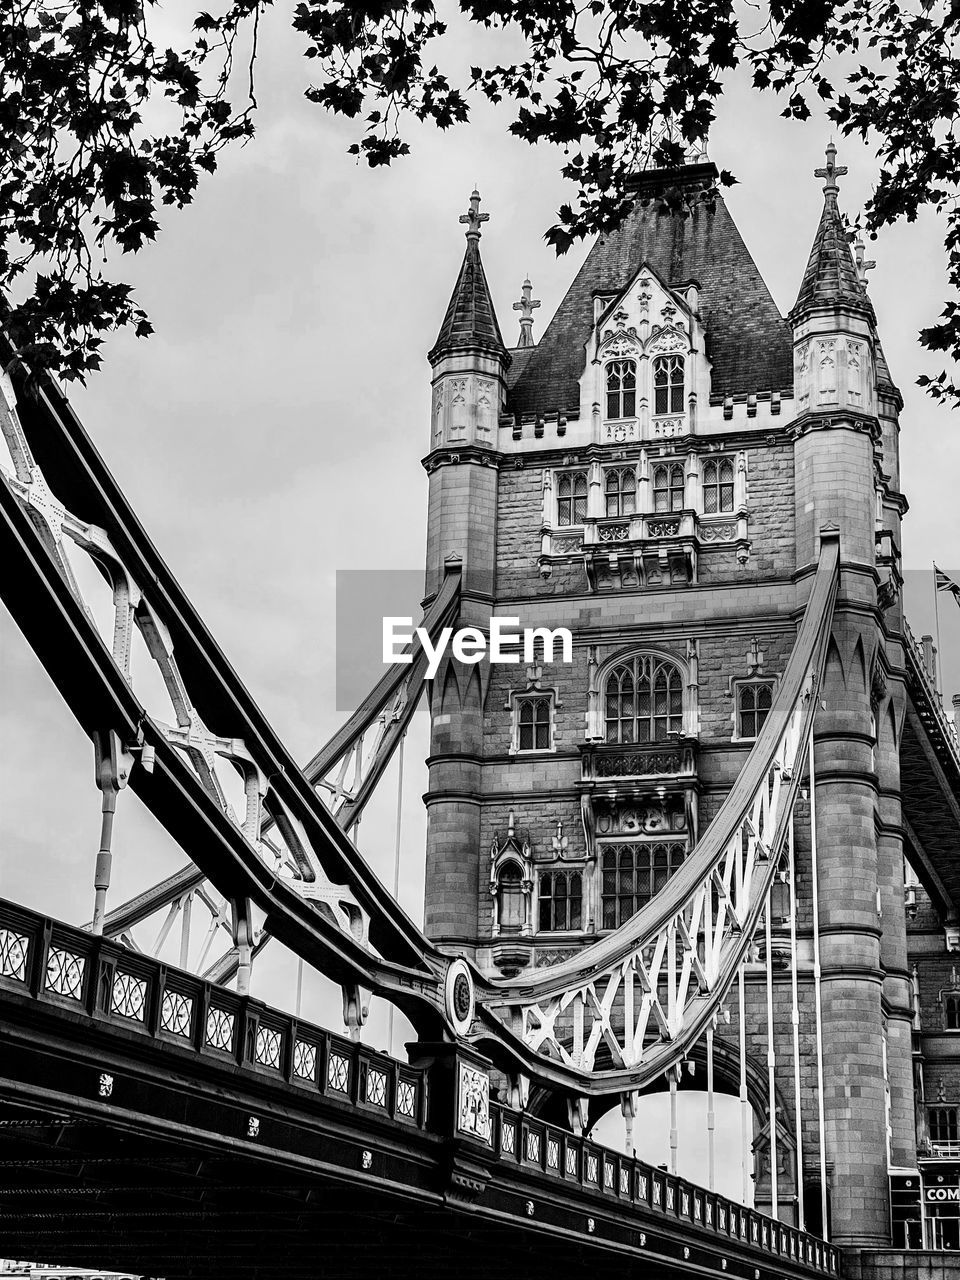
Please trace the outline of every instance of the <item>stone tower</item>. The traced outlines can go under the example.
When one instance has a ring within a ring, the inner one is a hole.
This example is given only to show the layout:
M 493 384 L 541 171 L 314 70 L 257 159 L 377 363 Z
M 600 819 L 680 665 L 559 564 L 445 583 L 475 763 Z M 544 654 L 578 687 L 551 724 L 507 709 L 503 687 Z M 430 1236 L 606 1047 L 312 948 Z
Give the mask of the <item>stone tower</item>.
M 531 340 L 532 303 L 525 283 L 520 345 L 505 349 L 480 260 L 478 198 L 467 215 L 467 254 L 431 358 L 435 387 L 429 453 L 428 590 L 433 590 L 449 556 L 464 561 L 464 622 L 486 627 L 492 615 L 520 618 L 521 626 L 571 629 L 572 662 L 544 652 L 512 665 L 448 663 L 433 683 L 427 848 L 427 929 L 439 943 L 469 953 L 485 971 L 507 975 L 554 962 L 629 918 L 665 885 L 710 823 L 767 718 L 793 644 L 825 525 L 840 530 L 842 581 L 815 744 L 829 1193 L 834 1237 L 853 1246 L 889 1241 L 888 1166 L 915 1167 L 909 978 L 906 961 L 897 736 L 904 701 L 899 582 L 898 394 L 889 379 L 871 305 L 838 213 L 835 151 L 826 156 L 823 212 L 795 307 L 783 318 L 714 185 L 718 171 L 707 161 L 636 177 L 634 207 L 621 227 L 596 243 L 538 343 Z M 813 1000 L 810 840 L 797 834 L 803 1002 Z M 813 1032 L 803 1042 L 806 1090 L 815 1088 Z M 804 1151 L 815 1150 L 814 1102 L 803 1108 Z M 796 1195 L 815 1175 L 804 1164 L 794 1178 Z M 786 1141 L 797 1117 L 784 1114 Z

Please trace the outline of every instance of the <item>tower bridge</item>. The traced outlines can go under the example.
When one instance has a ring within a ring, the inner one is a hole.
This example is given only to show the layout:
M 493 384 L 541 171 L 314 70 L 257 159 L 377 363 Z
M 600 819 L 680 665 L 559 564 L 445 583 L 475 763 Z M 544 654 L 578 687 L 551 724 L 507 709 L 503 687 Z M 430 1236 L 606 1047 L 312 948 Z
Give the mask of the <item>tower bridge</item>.
M 632 213 L 594 247 L 538 342 L 531 285 L 523 284 L 519 346 L 505 346 L 481 259 L 480 195 L 464 214 L 465 256 L 430 359 L 432 383 L 424 636 L 378 682 L 340 731 L 301 769 L 257 706 L 162 560 L 57 384 L 28 370 L 3 338 L 0 595 L 93 745 L 103 819 L 85 928 L 0 900 L 0 1253 L 165 1277 L 230 1274 L 395 1273 L 498 1270 L 544 1276 L 569 1265 L 739 1277 L 943 1274 L 960 1248 L 960 917 L 960 744 L 939 692 L 930 642 L 912 637 L 902 607 L 899 394 L 888 371 L 862 264 L 843 232 L 834 147 L 822 169 L 824 204 L 796 304 L 782 317 L 724 205 L 708 162 L 638 176 Z M 357 825 L 427 690 L 431 718 L 424 930 L 407 917 L 356 848 Z M 493 615 L 573 632 L 572 661 L 538 653 L 530 664 L 443 662 L 428 682 L 428 650 L 446 626 L 489 628 Z M 124 903 L 111 896 L 114 815 L 133 791 L 185 853 L 182 869 Z M 315 1026 L 252 997 L 250 975 L 271 938 L 340 989 L 343 1024 Z M 413 1028 L 402 1062 L 364 1039 L 370 998 L 387 1001 Z M 687 1091 L 702 1093 L 706 1118 L 694 1179 L 681 1173 L 680 1110 Z M 637 1119 L 655 1094 L 670 1117 L 662 1165 Z M 600 1145 L 594 1126 L 619 1108 L 624 1146 Z M 211 922 L 198 969 L 189 939 L 195 909 Z M 741 1121 L 735 1154 L 718 1126 L 731 1096 Z M 135 939 L 149 921 L 160 926 L 153 957 Z M 720 1174 L 743 1166 L 739 1201 Z

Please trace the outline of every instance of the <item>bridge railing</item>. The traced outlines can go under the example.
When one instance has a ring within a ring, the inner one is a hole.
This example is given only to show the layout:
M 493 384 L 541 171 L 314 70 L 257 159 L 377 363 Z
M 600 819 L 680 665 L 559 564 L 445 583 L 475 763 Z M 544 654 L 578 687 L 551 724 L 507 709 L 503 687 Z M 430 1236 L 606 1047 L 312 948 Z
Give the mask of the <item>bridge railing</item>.
M 497 1103 L 483 1103 L 473 1125 L 464 1122 L 462 1091 L 452 1082 L 462 1074 L 463 1046 L 424 1045 L 424 1065 L 410 1065 L 161 962 L 133 952 L 119 944 L 0 900 L 0 992 L 5 1000 L 22 1001 L 74 1024 L 83 1017 L 120 1034 L 127 1045 L 138 1037 L 167 1046 L 183 1067 L 185 1053 L 197 1064 L 240 1069 L 261 1079 L 440 1138 L 456 1137 L 455 1148 L 470 1146 L 483 1167 L 509 1167 L 559 1182 L 585 1197 L 588 1232 L 596 1228 L 591 1206 L 596 1196 L 596 1212 L 635 1213 L 641 1246 L 645 1243 L 644 1229 L 656 1232 L 658 1222 L 704 1233 L 704 1238 L 778 1259 L 783 1268 L 838 1277 L 839 1251 L 821 1240 L 635 1158 L 623 1155 L 539 1118 Z M 99 1079 L 100 1097 L 111 1099 L 114 1085 L 108 1060 Z
M 838 1275 L 839 1257 L 837 1249 L 812 1234 L 798 1230 L 633 1157 L 627 1156 L 496 1102 L 491 1105 L 491 1145 L 501 1160 L 543 1173 L 615 1201 L 624 1207 L 633 1206 L 661 1215 L 666 1219 L 698 1228 L 714 1236 L 757 1248 L 769 1255 L 831 1275 Z
M 234 1064 L 279 1081 L 354 1106 L 372 1109 L 387 1118 L 422 1129 L 426 1128 L 426 1070 L 401 1063 L 385 1054 L 192 975 L 133 952 L 118 943 L 63 924 L 5 902 L 0 902 L 0 986 L 39 1002 L 117 1026 L 217 1062 Z

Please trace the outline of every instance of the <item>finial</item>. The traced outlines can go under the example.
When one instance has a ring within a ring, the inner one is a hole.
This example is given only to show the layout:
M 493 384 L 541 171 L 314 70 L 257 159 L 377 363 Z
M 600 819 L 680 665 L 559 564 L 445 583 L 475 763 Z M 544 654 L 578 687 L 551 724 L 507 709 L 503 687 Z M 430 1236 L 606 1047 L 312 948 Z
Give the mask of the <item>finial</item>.
M 865 260 L 865 245 L 862 239 L 858 236 L 854 244 L 856 266 L 859 279 L 862 284 L 866 284 L 866 277 L 868 272 L 876 267 L 877 263 L 873 260 Z
M 480 228 L 482 223 L 489 220 L 489 213 L 479 213 L 480 195 L 476 187 L 471 194 L 468 211 L 460 216 L 459 221 L 467 226 L 466 236 L 468 240 L 472 238 L 479 239 L 481 232 Z
M 831 139 L 826 149 L 826 167 L 814 169 L 814 176 L 826 179 L 823 189 L 824 194 L 835 194 L 840 190 L 835 178 L 848 174 L 847 166 L 837 166 L 835 161 L 838 150 Z
M 519 348 L 531 347 L 534 345 L 532 334 L 533 320 L 533 311 L 541 305 L 540 300 L 532 300 L 532 285 L 528 276 L 524 281 L 521 292 L 521 299 L 513 303 L 513 310 L 521 312 Z

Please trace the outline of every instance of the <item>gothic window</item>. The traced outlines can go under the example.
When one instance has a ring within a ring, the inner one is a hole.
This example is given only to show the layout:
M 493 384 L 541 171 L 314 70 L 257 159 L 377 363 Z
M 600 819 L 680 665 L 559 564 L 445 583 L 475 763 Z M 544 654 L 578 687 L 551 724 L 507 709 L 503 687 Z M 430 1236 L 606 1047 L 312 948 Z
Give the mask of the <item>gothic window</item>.
M 606 367 L 606 380 L 607 418 L 614 419 L 635 417 L 636 411 L 636 362 L 630 358 L 610 361 Z
M 521 868 L 512 860 L 502 866 L 497 879 L 498 924 L 500 933 L 519 933 L 525 924 L 525 909 Z
M 673 841 L 614 843 L 602 845 L 601 892 L 602 929 L 615 929 L 625 922 L 659 892 L 682 863 L 686 853 L 685 841 Z
M 960 1141 L 960 1127 L 958 1127 L 958 1108 L 954 1106 L 938 1106 L 929 1108 L 929 1133 L 930 1139 L 934 1144 Z
M 683 413 L 684 383 L 684 358 L 679 355 L 658 356 L 653 362 L 654 394 L 654 414 Z
M 636 474 L 633 468 L 607 469 L 604 476 L 605 490 L 605 514 L 609 517 L 617 517 L 633 514 L 636 510 Z
M 555 870 L 541 873 L 538 880 L 539 932 L 578 930 L 582 928 L 582 873 L 578 871 Z
M 736 685 L 736 737 L 744 739 L 753 739 L 757 737 L 767 719 L 772 706 L 774 685 L 774 681 L 742 681 Z
M 515 750 L 519 752 L 534 751 L 547 751 L 552 749 L 552 727 L 553 712 L 552 697 L 540 694 L 535 696 L 520 696 L 514 699 L 515 727 Z
M 706 461 L 703 466 L 702 478 L 703 498 L 703 510 L 706 515 L 723 512 L 732 512 L 734 508 L 734 465 L 732 460 L 727 458 Z
M 943 1026 L 945 1030 L 960 1030 L 960 992 L 951 991 L 943 994 Z
M 654 511 L 659 512 L 679 511 L 683 509 L 685 488 L 684 479 L 684 469 L 681 463 L 659 464 L 654 468 L 653 483 Z
M 587 510 L 587 476 L 585 471 L 562 473 L 557 479 L 557 522 L 559 527 L 583 524 Z
M 639 654 L 619 663 L 608 672 L 604 682 L 605 738 L 608 743 L 641 743 L 665 740 L 670 734 L 679 733 L 682 727 L 683 709 L 683 687 L 681 670 L 671 662 L 653 655 Z

